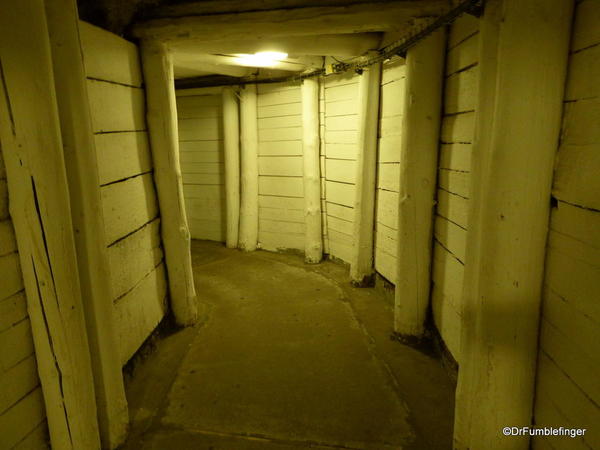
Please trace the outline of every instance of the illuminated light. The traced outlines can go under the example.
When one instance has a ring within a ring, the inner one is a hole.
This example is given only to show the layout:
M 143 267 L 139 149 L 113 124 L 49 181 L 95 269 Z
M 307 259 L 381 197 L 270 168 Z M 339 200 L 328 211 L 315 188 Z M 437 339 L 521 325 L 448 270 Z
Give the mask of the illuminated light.
M 254 54 L 236 54 L 236 60 L 239 64 L 244 66 L 259 67 L 271 67 L 284 60 L 287 58 L 288 54 L 286 53 L 270 51 L 263 52 L 259 52 Z

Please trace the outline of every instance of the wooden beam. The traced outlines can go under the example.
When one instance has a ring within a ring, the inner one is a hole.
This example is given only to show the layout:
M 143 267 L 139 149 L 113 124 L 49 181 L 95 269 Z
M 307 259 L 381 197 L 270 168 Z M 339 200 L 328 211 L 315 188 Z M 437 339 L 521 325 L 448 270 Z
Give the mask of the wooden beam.
M 239 247 L 247 251 L 253 251 L 257 248 L 258 236 L 258 130 L 257 107 L 257 90 L 256 85 L 246 85 L 241 89 L 240 106 L 241 140 L 241 205 L 240 214 Z
M 366 286 L 372 282 L 373 268 L 373 244 L 377 164 L 377 154 L 379 115 L 379 105 L 381 74 L 381 64 L 379 63 L 365 69 L 359 79 L 358 114 L 359 123 L 358 144 L 358 152 L 356 164 L 356 178 L 354 208 L 354 252 L 350 272 L 352 283 L 359 286 Z
M 8 180 L 10 212 L 14 224 L 26 293 L 39 374 L 43 391 L 52 449 L 100 449 L 92 367 L 85 321 L 85 314 L 80 288 L 69 194 L 56 99 L 48 31 L 43 0 L 24 0 L 16 3 L 0 3 L 0 129 L 0 136 Z
M 236 91 L 231 87 L 227 87 L 222 90 L 223 114 L 223 129 L 225 169 L 226 216 L 226 245 L 229 249 L 238 247 L 240 203 L 240 143 L 239 110 Z
M 154 169 L 154 178 L 156 185 L 161 216 L 161 233 L 165 255 L 168 276 L 171 305 L 176 322 L 183 327 L 196 323 L 198 311 L 191 260 L 190 235 L 186 216 L 179 156 L 176 98 L 171 57 L 163 43 L 143 41 L 141 45 L 142 64 L 146 91 L 147 119 Z
M 79 21 L 76 3 L 72 0 L 46 0 L 45 4 L 51 47 L 57 99 L 71 207 L 80 283 L 87 328 L 94 379 L 99 428 L 103 448 L 114 449 L 125 441 L 129 420 L 120 359 L 117 353 L 117 338 L 113 318 L 113 296 L 110 271 L 105 244 L 105 230 L 96 152 L 88 98 L 85 72 L 79 35 Z
M 195 50 L 189 51 L 173 51 L 173 56 L 174 64 L 185 64 L 187 67 L 192 66 L 202 69 L 204 64 L 214 67 L 219 67 L 237 69 L 240 73 L 233 76 L 245 76 L 256 71 L 256 67 L 245 62 L 235 55 L 221 55 L 202 53 Z M 323 61 L 321 57 L 310 57 L 305 56 L 294 58 L 287 58 L 284 60 L 273 62 L 273 65 L 268 67 L 275 69 L 296 72 L 301 72 L 307 69 L 322 67 Z M 227 75 L 230 73 L 223 73 Z
M 370 50 L 378 49 L 382 37 L 381 33 L 356 33 L 352 34 L 325 35 L 281 37 L 269 39 L 254 39 L 250 38 L 236 41 L 201 41 L 193 40 L 174 43 L 171 47 L 176 55 L 179 51 L 186 52 L 209 53 L 218 54 L 251 53 L 266 51 L 279 51 L 294 55 L 334 55 L 338 57 L 346 57 L 359 56 Z
M 480 26 L 478 106 L 472 157 L 471 192 L 466 253 L 462 318 L 461 357 L 456 400 L 454 441 L 456 449 L 524 450 L 529 448 L 529 435 L 502 437 L 502 426 L 531 426 L 534 394 L 540 307 L 554 159 L 559 139 L 573 5 L 573 0 L 488 0 Z
M 197 15 L 174 18 L 157 19 L 137 24 L 133 30 L 134 37 L 172 42 L 191 40 L 212 41 L 255 39 L 263 39 L 281 36 L 302 36 L 324 34 L 343 34 L 399 30 L 408 26 L 411 19 L 418 17 L 437 15 L 447 8 L 447 2 L 441 1 L 428 2 L 397 1 L 393 2 L 376 2 L 346 6 L 321 6 L 302 8 L 210 15 Z
M 322 260 L 323 248 L 321 217 L 321 190 L 320 167 L 320 143 L 319 102 L 319 79 L 305 79 L 302 83 L 301 89 L 302 107 L 303 145 L 303 173 L 304 195 L 304 208 L 306 228 L 305 241 L 305 262 L 310 263 L 318 263 Z
M 174 55 L 173 59 L 174 73 L 174 77 L 178 79 L 213 74 L 237 77 L 243 77 L 250 76 L 255 71 L 250 68 L 223 64 L 218 64 L 200 61 L 194 59 L 189 57 L 182 57 Z
M 428 309 L 430 292 L 433 225 L 440 129 L 445 48 L 445 30 L 439 30 L 408 50 L 406 58 L 406 81 L 400 155 L 399 203 L 397 241 L 398 248 L 397 281 L 395 288 L 395 331 L 401 335 L 422 337 Z
M 278 9 L 284 9 L 301 8 L 321 6 L 340 6 L 344 7 L 352 4 L 371 3 L 367 0 L 249 0 L 207 0 L 178 4 L 161 6 L 152 10 L 148 11 L 147 16 L 151 18 L 172 17 L 180 17 L 198 15 L 209 15 L 229 13 L 237 13 Z M 421 7 L 426 2 L 432 7 L 437 6 L 442 7 L 447 6 L 447 2 L 432 0 L 418 0 Z M 383 3 L 388 3 L 395 0 L 383 0 Z

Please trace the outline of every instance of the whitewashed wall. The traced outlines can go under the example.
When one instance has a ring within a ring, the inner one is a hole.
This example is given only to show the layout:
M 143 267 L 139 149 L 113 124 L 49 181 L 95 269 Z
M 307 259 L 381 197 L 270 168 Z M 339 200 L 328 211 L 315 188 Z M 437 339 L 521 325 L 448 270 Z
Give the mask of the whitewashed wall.
M 473 137 L 477 93 L 478 55 L 478 20 L 472 16 L 464 15 L 450 27 L 446 59 L 446 73 L 438 178 L 437 203 L 434 225 L 434 245 L 432 277 L 433 284 L 432 297 L 432 306 L 435 323 L 447 347 L 455 359 L 460 362 L 460 335 L 465 246 L 467 237 L 467 212 L 469 197 L 469 179 L 471 150 Z
M 259 187 L 259 243 L 262 249 L 274 251 L 280 249 L 293 249 L 304 250 L 304 237 L 305 233 L 302 146 L 301 84 L 264 84 L 258 86 L 258 129 L 259 145 L 258 149 Z
M 540 426 L 561 426 L 588 429 L 586 435 L 577 439 L 535 437 L 533 448 L 537 450 L 584 450 L 600 448 L 600 433 L 597 426 L 600 421 L 600 247 L 600 85 L 600 3 L 596 0 L 583 0 L 577 4 L 571 48 L 561 140 L 557 156 L 552 193 L 557 202 L 551 210 L 542 311 L 535 411 L 535 423 Z
M 186 211 L 191 238 L 225 242 L 226 224 L 223 142 L 222 107 L 221 93 L 214 90 L 190 89 L 177 91 L 177 99 L 180 157 Z
M 166 312 L 166 279 L 163 252 L 159 233 L 160 219 L 152 171 L 152 161 L 146 128 L 144 91 L 137 46 L 102 29 L 81 22 L 81 33 L 91 112 L 97 150 L 99 173 L 109 259 L 113 284 L 114 310 L 121 362 L 125 364 L 159 323 Z
M 8 208 L 8 198 L 6 174 L 0 147 L 0 449 L 38 449 L 47 448 L 47 428 L 43 396 L 38 376 L 29 317 L 27 311 L 26 299 L 13 227 Z
M 330 256 L 337 258 L 349 263 L 351 261 L 354 243 L 353 234 L 355 182 L 358 130 L 358 75 L 344 74 L 345 75 L 327 77 L 324 81 L 324 103 L 325 111 L 324 118 L 325 122 L 324 133 L 325 155 L 325 188 L 327 232 Z
M 402 125 L 405 82 L 405 66 L 403 60 L 396 59 L 383 65 L 380 100 L 379 141 L 378 155 L 376 205 L 375 240 L 375 268 L 377 272 L 391 282 L 395 284 L 397 275 L 397 231 L 398 223 L 400 160 L 400 146 Z

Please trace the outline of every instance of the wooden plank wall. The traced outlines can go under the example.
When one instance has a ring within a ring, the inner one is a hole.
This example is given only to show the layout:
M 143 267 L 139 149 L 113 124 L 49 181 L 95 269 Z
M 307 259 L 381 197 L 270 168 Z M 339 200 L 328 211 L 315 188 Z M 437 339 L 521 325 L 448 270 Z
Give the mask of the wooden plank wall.
M 47 437 L 47 426 L 43 396 L 37 372 L 36 359 L 27 309 L 25 293 L 12 221 L 9 215 L 7 183 L 1 148 L 0 149 L 0 448 L 13 449 L 48 448 Z
M 259 184 L 259 244 L 262 249 L 274 251 L 281 249 L 293 249 L 304 250 L 304 238 L 305 234 L 302 143 L 301 90 L 298 83 L 291 84 L 266 84 L 258 85 L 258 126 L 259 146 L 258 150 Z
M 222 110 L 222 94 L 211 90 L 193 89 L 195 90 L 177 90 L 177 102 L 181 167 L 186 211 L 191 238 L 224 242 L 226 231 L 226 216 L 224 174 L 224 160 Z
M 553 196 L 556 201 L 551 211 L 550 227 L 546 260 L 535 409 L 535 424 L 541 426 L 588 428 L 585 435 L 575 439 L 568 437 L 535 437 L 532 446 L 537 450 L 586 450 L 600 448 L 600 433 L 597 425 L 600 421 L 600 304 L 600 156 L 600 29 L 600 3 L 596 0 L 584 0 L 577 3 L 565 97 L 562 134 L 556 162 L 553 185 Z
M 405 69 L 404 60 L 397 58 L 383 65 L 380 100 L 379 139 L 376 203 L 375 242 L 375 268 L 377 272 L 389 281 L 395 284 L 397 275 L 397 230 L 398 224 L 400 157 L 400 146 L 402 126 L 405 79 Z
M 464 15 L 451 26 L 447 46 L 443 112 L 439 161 L 437 203 L 434 224 L 434 244 L 432 278 L 433 283 L 432 302 L 434 321 L 447 347 L 455 359 L 460 362 L 460 333 L 465 250 L 467 235 L 467 211 L 469 196 L 469 179 L 471 148 L 473 138 L 477 91 L 479 37 L 478 32 L 478 20 L 472 16 Z
M 351 261 L 354 242 L 353 235 L 355 182 L 358 130 L 358 75 L 350 74 L 326 77 L 324 81 L 324 103 L 325 109 L 324 120 L 325 168 L 326 218 L 329 255 L 348 263 Z
M 112 275 L 116 327 L 118 331 L 119 351 L 122 363 L 126 363 L 156 327 L 166 313 L 166 279 L 163 253 L 159 231 L 160 220 L 152 170 L 152 161 L 146 127 L 144 90 L 137 46 L 132 43 L 94 26 L 81 22 L 81 33 L 91 112 L 97 149 L 101 196 L 103 205 L 108 252 Z

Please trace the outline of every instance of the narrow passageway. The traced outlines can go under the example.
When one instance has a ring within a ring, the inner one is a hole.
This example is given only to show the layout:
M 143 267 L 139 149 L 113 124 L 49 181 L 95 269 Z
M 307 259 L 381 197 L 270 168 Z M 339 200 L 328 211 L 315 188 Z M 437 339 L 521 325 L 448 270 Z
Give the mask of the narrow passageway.
M 194 241 L 192 252 L 195 277 L 203 319 L 196 327 L 179 331 L 157 342 L 155 351 L 135 369 L 127 390 L 133 429 L 126 449 L 276 449 L 309 448 L 394 449 L 445 449 L 451 446 L 454 386 L 437 358 L 391 340 L 392 310 L 379 290 L 350 288 L 345 267 L 328 261 L 316 266 L 305 265 L 300 256 L 262 252 L 246 253 L 227 249 L 215 242 Z

